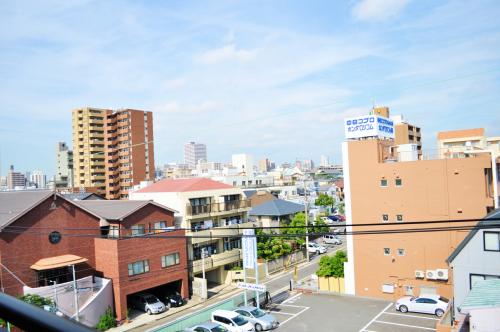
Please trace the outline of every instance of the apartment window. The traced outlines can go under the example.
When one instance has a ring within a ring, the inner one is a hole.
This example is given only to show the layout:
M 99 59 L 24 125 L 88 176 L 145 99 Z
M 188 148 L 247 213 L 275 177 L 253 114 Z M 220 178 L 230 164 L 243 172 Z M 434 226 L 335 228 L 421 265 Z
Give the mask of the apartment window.
M 391 253 L 391 249 L 389 248 L 384 248 L 383 251 L 384 251 L 384 255 L 390 255 Z
M 398 222 L 402 222 L 403 220 L 403 215 L 399 214 L 397 216 L 396 214 L 397 220 Z
M 138 261 L 133 263 L 129 263 L 128 266 L 128 272 L 129 276 L 141 274 L 148 272 L 149 272 L 149 262 L 148 260 L 144 260 L 142 261 Z
M 166 223 L 165 221 L 161 221 L 159 222 L 155 222 L 154 225 L 154 231 L 155 233 L 164 232 L 166 231 Z
M 137 236 L 144 235 L 145 233 L 145 226 L 142 224 L 138 224 L 140 225 L 135 225 L 131 227 L 132 231 L 132 236 Z
M 500 251 L 500 232 L 493 232 L 485 231 L 483 232 L 484 244 L 484 251 Z
M 388 182 L 387 179 L 381 179 L 380 182 L 380 186 L 382 187 L 386 187 L 388 186 Z
M 388 214 L 383 214 L 382 216 L 382 220 L 385 222 L 386 222 L 390 219 L 389 218 Z
M 175 253 L 167 255 L 161 257 L 161 264 L 162 268 L 164 268 L 180 264 L 180 257 L 178 252 L 176 253 Z
M 109 230 L 108 237 L 113 238 L 118 238 L 119 236 L 119 226 L 114 225 L 110 225 Z
M 500 276 L 498 275 L 492 275 L 474 274 L 470 274 L 470 289 L 472 289 L 472 288 L 477 281 L 483 280 L 496 279 L 500 279 Z
M 228 251 L 237 248 L 241 248 L 241 239 L 239 238 L 224 238 L 224 251 Z
M 397 249 L 398 256 L 405 256 L 405 250 L 406 249 L 401 248 Z
M 402 186 L 402 179 L 398 178 L 396 178 L 395 181 L 395 185 L 398 187 Z

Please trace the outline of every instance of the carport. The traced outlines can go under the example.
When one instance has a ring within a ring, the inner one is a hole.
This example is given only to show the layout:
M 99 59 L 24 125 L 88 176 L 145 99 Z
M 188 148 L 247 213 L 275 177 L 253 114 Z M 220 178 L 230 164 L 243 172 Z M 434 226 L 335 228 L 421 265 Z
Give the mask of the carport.
M 127 307 L 130 307 L 129 302 L 130 304 L 130 297 L 138 294 L 145 293 L 149 293 L 154 295 L 161 301 L 165 304 L 165 297 L 168 295 L 177 293 L 182 294 L 182 280 L 180 279 L 175 281 L 158 286 L 151 288 L 142 290 L 138 292 L 127 295 Z

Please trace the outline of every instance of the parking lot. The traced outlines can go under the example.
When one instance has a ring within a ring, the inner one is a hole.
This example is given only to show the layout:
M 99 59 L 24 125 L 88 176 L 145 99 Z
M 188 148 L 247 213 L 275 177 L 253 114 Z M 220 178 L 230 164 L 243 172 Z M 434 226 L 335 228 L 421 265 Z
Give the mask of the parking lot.
M 315 294 L 297 294 L 280 304 L 274 305 L 270 312 L 281 322 L 278 330 L 295 332 L 316 331 L 341 331 L 364 332 L 385 332 L 408 331 L 412 332 L 435 331 L 435 325 L 437 321 L 437 316 L 413 313 L 402 314 L 394 309 L 393 303 L 387 301 L 348 296 Z

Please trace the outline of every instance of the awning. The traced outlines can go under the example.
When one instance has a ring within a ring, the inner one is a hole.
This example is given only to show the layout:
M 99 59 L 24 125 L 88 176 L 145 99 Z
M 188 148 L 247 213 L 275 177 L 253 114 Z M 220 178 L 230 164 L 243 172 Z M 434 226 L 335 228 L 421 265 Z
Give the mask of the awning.
M 67 254 L 69 255 L 64 255 L 45 258 L 38 260 L 35 264 L 31 266 L 31 270 L 32 269 L 39 271 L 48 270 L 66 266 L 79 264 L 88 261 L 88 259 L 73 255 Z

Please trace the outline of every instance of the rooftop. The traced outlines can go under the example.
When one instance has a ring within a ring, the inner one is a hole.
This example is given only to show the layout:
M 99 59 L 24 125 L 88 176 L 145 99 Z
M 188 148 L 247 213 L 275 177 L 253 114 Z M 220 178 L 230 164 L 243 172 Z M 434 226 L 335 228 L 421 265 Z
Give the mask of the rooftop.
M 24 191 L 14 191 L 0 192 L 0 229 L 11 223 L 26 213 L 34 207 L 39 204 L 53 194 L 53 191 L 43 190 L 28 191 L 22 190 Z
M 206 178 L 191 178 L 187 179 L 165 179 L 146 187 L 136 191 L 136 193 L 164 192 L 183 192 L 202 191 L 206 190 L 229 189 L 234 188 L 233 186 L 219 182 Z
M 254 207 L 252 209 L 249 213 L 250 215 L 263 216 L 280 216 L 293 214 L 304 211 L 304 205 L 299 204 L 280 199 L 275 199 L 261 204 Z
M 176 211 L 165 206 L 150 201 L 140 200 L 130 200 L 132 201 L 124 200 L 85 200 L 83 201 L 73 201 L 74 204 L 94 215 L 107 220 L 119 220 L 123 219 L 147 205 L 152 204 L 175 213 Z
M 487 280 L 481 280 L 476 282 L 462 304 L 459 307 L 460 312 L 465 313 L 469 310 L 477 308 L 500 307 L 500 279 L 489 279 Z

